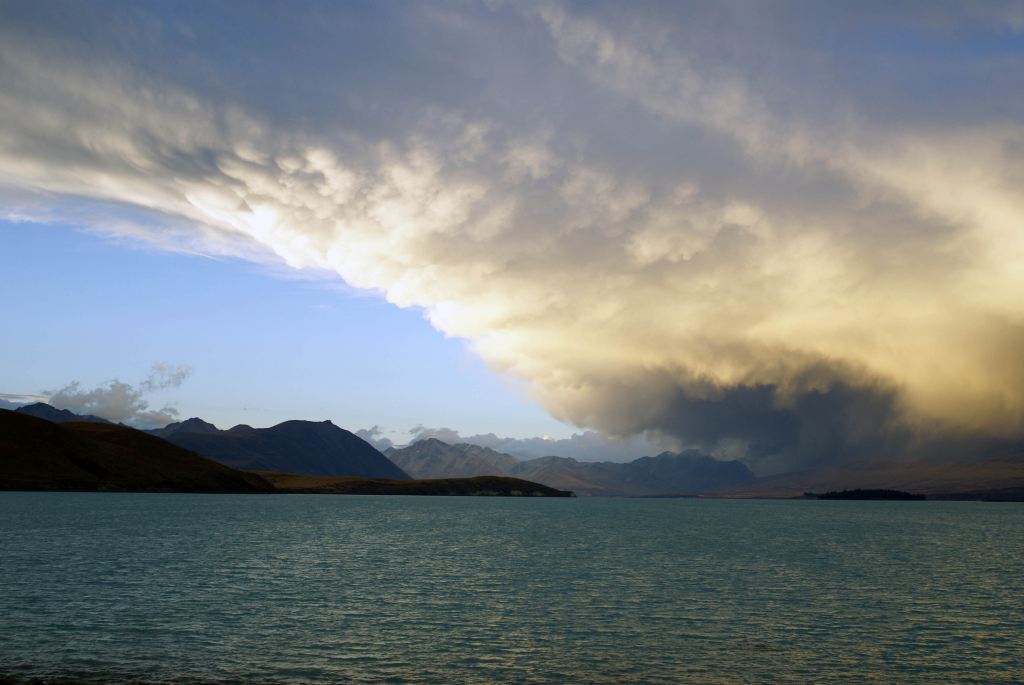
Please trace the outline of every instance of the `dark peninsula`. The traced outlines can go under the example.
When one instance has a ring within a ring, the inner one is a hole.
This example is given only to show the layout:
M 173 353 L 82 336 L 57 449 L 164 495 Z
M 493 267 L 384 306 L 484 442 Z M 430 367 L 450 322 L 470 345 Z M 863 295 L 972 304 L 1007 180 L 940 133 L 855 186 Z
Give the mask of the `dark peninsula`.
M 484 476 L 460 478 L 410 480 L 376 479 L 345 477 L 317 477 L 271 472 L 257 472 L 260 476 L 267 480 L 280 492 L 316 494 L 410 495 L 454 496 L 571 497 L 575 495 L 572 491 L 560 490 L 536 483 L 516 478 L 496 476 Z
M 925 500 L 926 496 L 922 494 L 916 494 L 903 491 L 887 489 L 851 489 L 853 490 L 831 491 L 821 494 L 808 493 L 808 496 L 821 500 L 884 500 L 907 501 L 918 501 Z

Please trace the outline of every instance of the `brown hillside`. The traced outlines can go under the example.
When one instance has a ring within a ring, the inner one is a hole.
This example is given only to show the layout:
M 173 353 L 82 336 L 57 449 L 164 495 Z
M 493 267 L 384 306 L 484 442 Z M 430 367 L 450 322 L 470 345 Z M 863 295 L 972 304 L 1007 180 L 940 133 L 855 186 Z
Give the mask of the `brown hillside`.
M 146 491 L 159 492 L 271 492 L 271 486 L 259 476 L 234 470 L 175 446 L 157 437 L 120 425 L 93 423 L 53 423 L 43 419 L 0 409 L 0 490 Z

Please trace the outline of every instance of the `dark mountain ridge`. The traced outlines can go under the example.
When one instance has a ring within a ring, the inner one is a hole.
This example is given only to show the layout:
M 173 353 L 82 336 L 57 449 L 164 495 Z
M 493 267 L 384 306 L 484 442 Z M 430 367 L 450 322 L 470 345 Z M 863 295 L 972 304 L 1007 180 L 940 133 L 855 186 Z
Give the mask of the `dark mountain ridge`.
M 83 423 L 96 423 L 111 424 L 112 422 L 94 415 L 79 415 L 65 409 L 58 409 L 46 403 L 40 402 L 22 406 L 14 410 L 17 413 L 35 417 L 58 423 L 74 422 Z
M 228 430 L 221 430 L 211 423 L 195 417 L 172 423 L 162 428 L 142 431 L 235 469 L 277 471 L 305 475 L 362 477 L 366 478 L 409 479 L 408 475 L 366 441 L 328 421 L 318 422 L 295 420 L 260 429 L 241 424 Z M 82 417 L 67 410 L 59 410 L 45 403 L 38 403 L 16 409 L 17 413 L 35 416 L 55 423 L 78 422 L 91 422 L 114 425 L 107 420 L 93 416 Z
M 740 461 L 719 461 L 698 452 L 665 453 L 628 462 L 583 462 L 572 458 L 551 456 L 525 460 L 481 446 L 463 443 L 451 445 L 436 439 L 422 440 L 400 449 L 389 448 L 384 456 L 367 442 L 330 422 L 290 421 L 260 430 L 243 424 L 224 431 L 201 419 L 194 418 L 146 432 L 231 467 L 249 470 L 285 472 L 301 476 L 324 476 L 402 480 L 497 476 L 518 478 L 585 495 L 664 496 L 697 494 L 730 497 L 800 497 L 803 493 L 863 489 L 895 489 L 936 498 L 977 499 L 1024 499 L 1024 453 L 965 460 L 873 460 L 808 471 L 758 478 Z M 8 413 L 26 417 L 40 417 L 54 423 L 102 426 L 129 429 L 96 417 L 82 417 L 40 402 Z
M 288 472 L 293 474 L 316 476 L 341 476 L 406 480 L 411 477 L 367 442 L 329 421 L 317 422 L 297 420 L 286 421 L 269 428 L 257 428 L 241 425 L 222 431 L 213 425 L 196 417 L 149 432 L 179 446 L 236 469 Z
M 174 434 L 180 432 L 207 434 L 214 434 L 222 432 L 213 424 L 195 417 L 183 421 L 171 423 L 161 428 L 146 431 L 151 434 L 165 439 Z
M 402 495 L 463 495 L 569 497 L 573 494 L 515 478 L 496 477 L 419 480 L 300 475 L 272 472 L 257 473 L 238 471 L 171 444 L 164 439 L 126 426 L 92 422 L 55 422 L 7 410 L 0 411 L 0 490 L 45 491 L 245 493 L 280 493 Z

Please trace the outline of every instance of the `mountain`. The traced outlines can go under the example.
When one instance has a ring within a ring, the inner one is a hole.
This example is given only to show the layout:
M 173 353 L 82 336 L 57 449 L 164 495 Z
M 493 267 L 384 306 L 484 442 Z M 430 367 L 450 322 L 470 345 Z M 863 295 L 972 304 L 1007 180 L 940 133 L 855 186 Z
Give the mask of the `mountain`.
M 710 492 L 726 487 L 734 487 L 754 479 L 754 474 L 740 461 L 721 461 L 694 451 L 680 453 L 665 452 L 655 457 L 643 457 L 631 462 L 580 462 L 572 458 L 548 457 L 523 462 L 510 474 L 557 487 L 572 489 L 581 494 L 646 496 L 659 495 L 690 495 Z
M 515 496 L 570 497 L 572 493 L 510 477 L 486 477 L 422 480 L 299 475 L 274 472 L 251 473 L 238 471 L 171 444 L 162 438 L 124 426 L 107 423 L 54 422 L 7 410 L 0 411 L 0 490 L 42 490 L 65 491 L 292 493 Z
M 679 453 L 664 452 L 654 457 L 642 457 L 626 464 L 618 464 L 610 462 L 599 462 L 593 465 L 606 473 L 611 473 L 613 478 L 628 487 L 646 491 L 652 494 L 693 494 L 711 492 L 726 486 L 734 486 L 754 479 L 754 474 L 745 464 L 736 460 L 724 461 L 692 450 Z
M 206 434 L 214 434 L 222 432 L 215 425 L 198 418 L 191 418 L 181 422 L 171 423 L 159 429 L 153 429 L 146 432 L 165 439 L 174 434 L 180 432 Z
M 413 477 L 419 479 L 469 477 L 489 475 L 501 475 L 511 473 L 520 462 L 515 457 L 484 447 L 463 443 L 450 445 L 435 438 L 430 438 L 418 441 L 403 449 L 389 448 L 383 453 L 404 471 Z
M 105 422 L 55 422 L 14 411 L 0 409 L 0 489 L 11 490 L 141 491 L 158 492 L 271 492 L 270 484 L 257 475 L 239 472 L 138 430 Z
M 565 457 L 549 456 L 532 459 L 521 463 L 514 471 L 522 477 L 547 484 L 557 484 L 557 487 L 566 488 L 583 495 L 629 495 L 638 493 L 628 491 L 601 474 L 592 473 L 593 469 L 573 458 Z
M 320 422 L 293 420 L 268 428 L 257 429 L 247 426 L 237 426 L 229 430 L 219 430 L 214 425 L 196 418 L 148 432 L 179 446 L 234 468 L 249 470 L 275 471 L 314 476 L 342 476 L 407 480 L 409 476 L 366 441 L 328 421 Z
M 681 495 L 702 493 L 739 485 L 754 480 L 754 474 L 739 461 L 720 461 L 696 452 L 672 453 L 666 452 L 654 457 L 644 457 L 628 463 L 604 462 L 582 462 L 572 458 L 553 456 L 521 461 L 512 456 L 474 445 L 462 444 L 451 445 L 432 438 L 398 449 L 391 448 L 385 454 L 415 478 L 435 478 L 492 475 L 518 477 L 553 487 L 590 495 Z
M 408 480 L 408 475 L 367 442 L 330 422 L 288 421 L 269 428 L 256 429 L 246 425 L 239 425 L 225 431 L 199 418 L 191 418 L 185 421 L 172 423 L 162 428 L 143 431 L 148 434 L 236 469 L 278 471 L 304 475 L 343 476 Z M 17 413 L 35 416 L 55 423 L 82 422 L 111 423 L 99 417 L 78 415 L 66 410 L 58 410 L 44 402 L 17 408 Z
M 75 422 L 82 422 L 111 424 L 111 422 L 98 416 L 90 415 L 80 415 L 67 410 L 58 409 L 48 404 L 41 402 L 22 406 L 14 410 L 16 413 L 32 416 L 56 423 Z
M 724 496 L 747 497 L 797 497 L 807 492 L 823 493 L 830 491 L 857 490 L 896 490 L 925 495 L 931 498 L 986 499 L 1024 499 L 1024 452 L 996 457 L 970 460 L 870 460 L 819 470 L 784 474 L 762 478 L 722 492 Z

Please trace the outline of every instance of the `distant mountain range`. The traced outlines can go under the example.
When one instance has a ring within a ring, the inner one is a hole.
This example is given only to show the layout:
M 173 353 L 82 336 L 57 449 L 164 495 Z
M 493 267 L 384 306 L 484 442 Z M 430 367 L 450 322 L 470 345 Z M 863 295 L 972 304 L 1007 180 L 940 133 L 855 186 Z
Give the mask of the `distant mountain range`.
M 463 443 L 452 445 L 435 438 L 428 438 L 416 442 L 404 448 L 388 448 L 383 452 L 390 460 L 415 478 L 471 477 L 489 475 L 509 475 L 522 463 L 519 459 L 486 447 Z
M 195 417 L 147 433 L 232 468 L 307 476 L 399 480 L 469 478 L 491 476 L 522 479 L 583 495 L 638 496 L 706 495 L 732 497 L 798 497 L 804 493 L 864 489 L 891 489 L 937 497 L 985 499 L 1024 499 L 1024 453 L 986 459 L 956 461 L 867 461 L 811 471 L 757 478 L 743 462 L 718 460 L 694 451 L 661 454 L 628 462 L 584 462 L 571 458 L 552 456 L 524 460 L 484 447 L 463 443 L 451 445 L 431 437 L 402 448 L 390 448 L 382 453 L 362 439 L 330 422 L 288 421 L 262 430 L 243 425 L 224 430 Z M 74 421 L 121 428 L 97 416 L 82 416 L 41 403 L 21 407 L 15 412 L 60 424 Z
M 754 480 L 752 472 L 739 461 L 720 461 L 695 452 L 667 453 L 626 463 L 604 462 L 583 462 L 570 458 L 551 456 L 524 461 L 492 449 L 468 444 L 450 445 L 436 439 L 426 439 L 400 449 L 391 448 L 384 455 L 367 442 L 330 422 L 288 421 L 269 428 L 256 429 L 243 424 L 224 431 L 197 417 L 146 432 L 232 468 L 253 471 L 280 472 L 304 476 L 335 476 L 400 480 L 465 478 L 483 476 L 503 476 L 535 482 L 560 490 L 572 490 L 583 495 L 687 495 L 737 487 Z M 87 420 L 110 423 L 98 417 L 84 417 L 40 403 L 20 408 L 16 411 L 56 422 Z
M 350 432 L 338 427 L 329 421 L 317 422 L 295 420 L 284 422 L 269 428 L 256 429 L 243 424 L 224 431 L 198 417 L 147 432 L 171 443 L 237 469 L 284 472 L 292 474 L 315 476 L 342 476 L 407 480 L 411 477 L 367 442 Z
M 384 454 L 414 478 L 437 478 L 455 476 L 501 475 L 515 477 L 587 495 L 690 495 L 737 487 L 755 480 L 755 475 L 740 461 L 720 461 L 694 451 L 679 453 L 666 452 L 654 457 L 643 457 L 627 463 L 607 462 L 581 462 L 571 458 L 550 456 L 523 461 L 491 449 L 463 443 L 451 445 L 430 437 L 403 448 L 389 448 Z
M 277 493 L 446 495 L 567 497 L 573 494 L 518 479 L 503 477 L 421 480 L 299 475 L 274 472 L 256 473 L 236 470 L 170 443 L 164 439 L 126 426 L 104 422 L 49 421 L 23 412 L 0 410 L 0 490 L 43 491 L 176 492 L 266 494 Z

